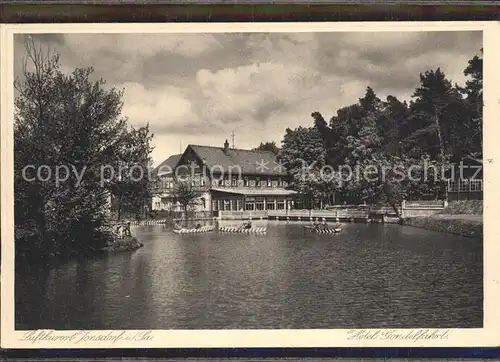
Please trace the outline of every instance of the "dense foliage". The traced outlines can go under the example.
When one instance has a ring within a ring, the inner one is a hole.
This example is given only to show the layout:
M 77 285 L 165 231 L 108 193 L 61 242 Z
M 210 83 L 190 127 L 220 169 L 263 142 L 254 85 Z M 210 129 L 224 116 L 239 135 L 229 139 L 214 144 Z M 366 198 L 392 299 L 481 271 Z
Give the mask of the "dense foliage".
M 312 113 L 313 123 L 310 127 L 299 127 L 293 130 L 287 128 L 279 155 L 294 177 L 293 187 L 313 198 L 317 207 L 335 191 L 353 196 L 351 202 L 387 203 L 396 207 L 405 198 L 430 198 L 443 197 L 438 177 L 424 177 L 426 167 L 443 166 L 467 156 L 482 158 L 482 57 L 473 56 L 463 73 L 470 78 L 463 88 L 452 84 L 440 68 L 420 74 L 420 84 L 415 90 L 409 103 L 388 95 L 385 101 L 378 98 L 374 90 L 368 86 L 365 94 L 357 103 L 342 108 L 327 122 L 319 112 Z M 325 169 L 336 177 L 324 178 L 317 175 Z M 360 177 L 349 177 L 348 173 L 357 170 Z M 371 177 L 363 177 L 368 170 L 376 174 Z M 400 177 L 412 173 L 412 177 Z
M 122 92 L 113 88 L 107 88 L 103 80 L 91 81 L 93 69 L 76 69 L 68 75 L 61 71 L 58 55 L 47 53 L 38 48 L 31 39 L 26 44 L 27 57 L 24 66 L 24 76 L 16 81 L 15 118 L 14 133 L 16 258 L 21 259 L 28 257 L 39 259 L 56 256 L 65 257 L 98 253 L 110 240 L 108 207 L 111 197 L 118 201 L 119 209 L 135 209 L 139 207 L 129 194 L 136 193 L 148 198 L 149 184 L 145 181 L 133 182 L 127 170 L 136 165 L 135 171 L 148 165 L 151 149 L 149 145 L 151 137 L 148 126 L 132 130 L 121 116 L 122 104 Z M 60 176 L 56 180 L 57 170 Z
M 259 146 L 253 149 L 255 150 L 264 151 L 268 151 L 272 152 L 277 155 L 278 154 L 280 150 L 279 148 L 274 141 L 272 142 L 261 142 Z
M 192 180 L 188 179 L 179 179 L 174 182 L 173 188 L 169 194 L 168 198 L 171 203 L 176 204 L 178 203 L 181 207 L 183 212 L 185 213 L 189 211 L 198 205 L 200 201 L 200 198 L 203 194 L 203 189 L 193 184 Z

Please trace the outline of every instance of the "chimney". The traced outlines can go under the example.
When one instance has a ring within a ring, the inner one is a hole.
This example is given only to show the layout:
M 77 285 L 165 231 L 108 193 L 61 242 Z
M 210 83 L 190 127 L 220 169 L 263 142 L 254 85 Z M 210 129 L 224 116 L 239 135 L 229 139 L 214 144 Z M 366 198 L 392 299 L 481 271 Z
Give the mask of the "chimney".
M 229 148 L 229 144 L 227 138 L 224 144 L 224 154 L 228 155 Z

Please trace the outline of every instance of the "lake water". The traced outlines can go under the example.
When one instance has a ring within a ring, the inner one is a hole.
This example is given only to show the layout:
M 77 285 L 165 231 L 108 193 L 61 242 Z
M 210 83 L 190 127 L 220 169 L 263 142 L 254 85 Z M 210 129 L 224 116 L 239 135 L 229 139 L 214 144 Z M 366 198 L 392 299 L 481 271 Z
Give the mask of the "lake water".
M 397 225 L 365 224 L 344 224 L 342 233 L 335 235 L 304 232 L 300 223 L 270 222 L 267 235 L 253 235 L 209 233 L 176 235 L 166 226 L 138 227 L 132 231 L 146 245 L 137 251 L 120 253 L 86 261 L 74 261 L 46 271 L 25 269 L 16 274 L 16 329 L 181 329 L 376 328 L 481 328 L 483 323 L 483 249 L 481 241 Z

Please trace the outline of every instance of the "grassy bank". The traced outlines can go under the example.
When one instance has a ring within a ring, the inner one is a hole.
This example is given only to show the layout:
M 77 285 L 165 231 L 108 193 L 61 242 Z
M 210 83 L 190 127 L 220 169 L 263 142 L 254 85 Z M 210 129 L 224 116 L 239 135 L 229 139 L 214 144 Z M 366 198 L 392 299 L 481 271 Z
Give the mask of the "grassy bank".
M 483 223 L 481 215 L 464 215 L 459 214 L 455 215 L 436 215 L 425 217 L 405 218 L 404 223 L 405 225 L 423 228 L 429 230 L 448 233 L 481 239 L 483 236 Z
M 429 230 L 448 233 L 481 239 L 483 236 L 483 200 L 465 200 L 463 201 L 456 201 L 450 202 L 448 206 L 436 215 L 424 217 L 414 217 L 405 219 L 403 224 L 410 226 L 422 228 Z
M 440 212 L 440 214 L 447 215 L 483 215 L 483 200 L 468 200 L 466 201 L 454 201 L 450 202 L 448 206 Z

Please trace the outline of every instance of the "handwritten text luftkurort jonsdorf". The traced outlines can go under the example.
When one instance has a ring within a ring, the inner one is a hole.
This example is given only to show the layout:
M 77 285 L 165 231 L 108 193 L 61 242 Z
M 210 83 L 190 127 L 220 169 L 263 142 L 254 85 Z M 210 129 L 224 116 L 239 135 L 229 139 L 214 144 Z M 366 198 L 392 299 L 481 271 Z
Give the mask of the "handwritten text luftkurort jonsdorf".
M 87 342 L 108 343 L 113 344 L 120 341 L 138 342 L 145 341 L 152 341 L 153 339 L 152 331 L 117 331 L 117 330 L 106 332 L 84 331 L 85 330 L 71 332 L 67 331 L 43 330 L 27 331 L 20 339 L 20 341 L 28 341 L 32 343 L 39 342 L 62 342 L 78 344 Z
M 375 330 L 368 330 L 349 330 L 347 340 L 404 340 L 414 342 L 422 340 L 444 340 L 449 338 L 449 330 L 431 329 L 400 330 L 393 329 Z

